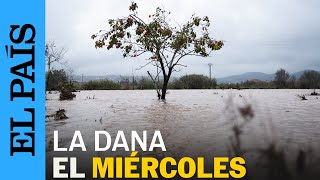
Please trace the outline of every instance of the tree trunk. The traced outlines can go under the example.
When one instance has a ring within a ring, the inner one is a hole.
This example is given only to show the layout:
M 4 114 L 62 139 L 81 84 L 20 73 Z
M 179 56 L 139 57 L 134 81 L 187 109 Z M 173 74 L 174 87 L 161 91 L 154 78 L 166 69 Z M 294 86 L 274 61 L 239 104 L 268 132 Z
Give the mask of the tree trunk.
M 165 77 L 163 83 L 162 91 L 161 98 L 163 100 L 165 100 L 166 93 L 169 79 L 168 77 Z
M 51 71 L 51 63 L 49 59 L 48 64 L 48 72 L 47 73 L 45 87 L 46 85 L 45 90 L 45 91 L 49 91 L 48 90 L 49 85 L 48 87 L 49 84 L 50 77 Z
M 46 78 L 46 85 L 45 90 L 48 91 L 52 91 L 50 90 L 49 89 L 49 83 L 51 74 L 51 70 L 50 72 L 49 70 Z

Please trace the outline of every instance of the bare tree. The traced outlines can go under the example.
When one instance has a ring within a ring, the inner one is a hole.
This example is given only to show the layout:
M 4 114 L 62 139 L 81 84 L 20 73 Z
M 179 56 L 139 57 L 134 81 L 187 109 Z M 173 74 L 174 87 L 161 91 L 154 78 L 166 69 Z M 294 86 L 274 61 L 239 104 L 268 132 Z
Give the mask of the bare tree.
M 290 77 L 289 73 L 285 70 L 281 68 L 282 69 L 280 69 L 275 73 L 275 77 L 274 82 L 276 84 L 277 88 L 286 88 L 288 84 L 288 81 Z
M 300 88 L 306 89 L 304 88 L 316 89 L 320 87 L 320 73 L 316 71 L 312 70 L 306 70 L 308 71 L 304 71 L 304 72 L 299 79 L 300 83 Z
M 56 47 L 55 43 L 52 41 L 50 41 L 46 43 L 46 47 L 45 52 L 46 58 L 47 72 L 46 83 L 46 87 L 48 87 L 48 83 L 50 78 L 51 72 L 53 68 L 52 64 L 58 63 L 64 65 L 66 64 L 66 61 L 63 61 L 64 56 L 67 51 L 64 47 L 60 48 Z
M 72 85 L 74 81 L 74 70 L 70 67 L 68 67 L 67 70 L 67 78 L 69 82 L 69 85 Z
M 130 80 L 128 76 L 120 76 L 121 80 L 120 83 L 123 87 L 125 90 L 129 90 L 130 88 Z

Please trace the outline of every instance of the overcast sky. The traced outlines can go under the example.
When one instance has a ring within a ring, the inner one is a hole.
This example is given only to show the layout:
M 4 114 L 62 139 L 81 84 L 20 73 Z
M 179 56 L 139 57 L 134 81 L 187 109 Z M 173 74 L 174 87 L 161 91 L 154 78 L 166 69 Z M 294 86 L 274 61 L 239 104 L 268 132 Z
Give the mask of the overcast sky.
M 159 6 L 171 11 L 171 18 L 178 22 L 182 23 L 190 18 L 192 14 L 203 16 L 209 16 L 212 22 L 210 32 L 216 39 L 225 41 L 225 46 L 219 51 L 213 52 L 209 58 L 195 57 L 188 57 L 182 61 L 188 66 L 174 76 L 194 73 L 208 75 L 208 62 L 213 64 L 213 76 L 221 77 L 248 72 L 257 72 L 274 73 L 278 68 L 283 68 L 292 73 L 306 69 L 320 70 L 320 0 L 314 0 L 143 0 L 137 0 L 139 15 L 146 17 L 154 11 Z M 123 58 L 121 50 L 94 49 L 94 41 L 89 37 L 101 29 L 107 29 L 108 19 L 120 17 L 128 15 L 128 10 L 131 0 L 46 0 L 46 39 L 55 42 L 58 46 L 68 48 L 65 58 L 76 75 L 107 75 L 114 74 L 131 75 L 132 70 L 147 62 L 143 58 Z M 153 65 L 133 72 L 137 75 L 146 75 L 146 71 L 154 69 Z

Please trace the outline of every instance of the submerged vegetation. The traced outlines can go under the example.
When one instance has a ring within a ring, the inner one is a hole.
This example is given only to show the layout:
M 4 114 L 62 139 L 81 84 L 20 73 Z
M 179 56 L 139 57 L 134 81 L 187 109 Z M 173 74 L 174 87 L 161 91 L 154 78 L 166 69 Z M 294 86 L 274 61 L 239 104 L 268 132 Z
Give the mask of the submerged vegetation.
M 46 115 L 46 119 L 48 119 L 52 117 L 55 119 L 53 120 L 59 120 L 68 119 L 68 118 L 65 113 L 65 109 L 60 109 L 53 114 Z
M 72 99 L 76 97 L 76 95 L 69 89 L 62 89 L 60 92 L 60 96 L 59 100 L 63 101 L 64 100 L 74 100 Z

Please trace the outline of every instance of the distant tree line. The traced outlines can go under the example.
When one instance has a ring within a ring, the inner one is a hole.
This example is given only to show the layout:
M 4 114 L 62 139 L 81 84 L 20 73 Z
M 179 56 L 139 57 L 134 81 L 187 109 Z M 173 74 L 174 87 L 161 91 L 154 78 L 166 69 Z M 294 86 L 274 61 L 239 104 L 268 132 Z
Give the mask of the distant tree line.
M 238 89 L 319 89 L 320 87 L 320 73 L 316 71 L 312 70 L 310 70 L 304 71 L 302 75 L 298 78 L 294 76 L 290 76 L 288 72 L 284 69 L 280 69 L 275 73 L 275 77 L 273 81 L 263 81 L 255 79 L 253 80 L 249 80 L 239 83 L 220 83 L 217 87 L 217 88 L 226 89 L 231 89 L 229 88 Z
M 209 89 L 216 88 L 217 84 L 217 83 L 216 79 L 210 79 L 209 77 L 202 75 L 194 74 L 190 74 L 192 75 L 186 75 L 182 76 L 178 79 L 177 79 L 170 83 L 170 84 L 169 88 L 174 89 Z
M 61 70 L 52 70 L 50 73 L 50 78 L 47 84 L 47 90 L 50 91 L 55 90 L 59 91 L 66 88 L 70 89 L 85 90 L 119 90 L 138 89 L 142 90 L 147 89 L 155 89 L 156 85 L 150 78 L 144 77 L 137 79 L 126 77 L 121 77 L 121 80 L 116 82 L 111 80 L 106 79 L 100 80 L 94 80 L 82 83 L 70 80 L 65 72 L 62 68 Z M 168 87 L 170 89 L 207 89 L 216 88 L 217 84 L 216 80 L 208 78 L 207 76 L 195 74 L 185 75 L 175 79 L 169 82 Z M 159 87 L 162 82 L 157 80 L 157 86 Z
M 217 84 L 217 82 L 214 78 L 210 80 L 210 78 L 206 76 L 197 74 L 185 75 L 175 79 L 169 82 L 168 87 L 170 89 L 212 89 L 216 88 L 227 89 L 233 88 L 234 89 L 304 89 L 316 89 L 320 88 L 320 73 L 316 71 L 312 70 L 305 71 L 299 78 L 290 75 L 285 69 L 280 69 L 275 73 L 275 77 L 273 81 L 249 80 L 239 83 L 221 83 Z M 60 90 L 66 88 L 70 89 L 85 90 L 118 90 L 141 89 L 139 90 L 148 89 L 156 89 L 156 84 L 150 78 L 144 77 L 136 79 L 133 77 L 121 77 L 121 80 L 116 82 L 111 80 L 106 79 L 102 80 L 95 80 L 81 83 L 72 80 L 63 69 L 59 70 L 52 70 L 50 73 L 50 78 L 47 83 L 47 90 Z M 156 81 L 158 87 L 161 87 L 161 81 Z

